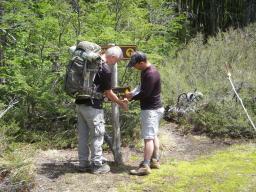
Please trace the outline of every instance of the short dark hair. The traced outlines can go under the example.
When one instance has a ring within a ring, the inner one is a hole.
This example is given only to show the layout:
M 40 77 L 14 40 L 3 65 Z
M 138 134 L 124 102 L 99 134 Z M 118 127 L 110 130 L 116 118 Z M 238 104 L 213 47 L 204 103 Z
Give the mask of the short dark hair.
M 131 68 L 132 67 L 137 63 L 142 62 L 147 62 L 147 57 L 145 53 L 139 51 L 135 51 L 137 52 L 134 52 L 128 64 L 127 63 L 127 67 Z

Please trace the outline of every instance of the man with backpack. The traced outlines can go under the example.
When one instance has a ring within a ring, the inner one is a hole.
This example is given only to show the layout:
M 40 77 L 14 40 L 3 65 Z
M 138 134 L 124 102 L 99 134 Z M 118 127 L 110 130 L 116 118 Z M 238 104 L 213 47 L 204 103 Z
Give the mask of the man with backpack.
M 91 97 L 93 98 L 78 96 L 75 101 L 76 105 L 78 120 L 78 146 L 79 168 L 80 171 L 90 171 L 93 173 L 106 173 L 110 171 L 110 167 L 104 161 L 102 153 L 102 146 L 104 139 L 105 128 L 105 124 L 103 108 L 103 98 Z M 98 93 L 101 93 L 111 101 L 117 103 L 123 110 L 128 110 L 128 105 L 127 101 L 119 99 L 116 94 L 112 91 L 111 80 L 111 66 L 117 63 L 122 58 L 123 54 L 121 48 L 117 46 L 109 47 L 104 54 L 100 56 L 101 60 L 101 66 L 98 70 L 95 76 L 94 81 L 95 88 Z
M 160 168 L 159 157 L 159 149 L 158 130 L 160 118 L 163 116 L 164 110 L 162 106 L 160 94 L 161 92 L 161 84 L 160 75 L 156 68 L 147 60 L 147 56 L 142 52 L 137 51 L 133 54 L 130 61 L 126 67 L 133 67 L 136 69 L 141 71 L 141 83 L 140 87 L 133 91 L 126 94 L 126 98 L 130 100 L 139 100 L 141 109 L 141 134 L 144 141 L 144 159 L 139 166 L 138 170 L 131 170 L 130 173 L 134 175 L 147 175 L 151 173 L 151 168 Z

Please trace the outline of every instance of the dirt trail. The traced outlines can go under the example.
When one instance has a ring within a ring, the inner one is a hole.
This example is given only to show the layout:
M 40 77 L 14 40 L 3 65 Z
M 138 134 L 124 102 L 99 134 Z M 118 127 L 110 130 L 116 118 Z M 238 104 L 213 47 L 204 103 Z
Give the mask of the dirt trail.
M 60 192 L 67 192 L 71 191 L 82 192 L 115 192 L 119 184 L 131 181 L 132 177 L 128 174 L 129 170 L 135 168 L 143 155 L 143 152 L 130 148 L 124 148 L 123 151 L 125 165 L 117 167 L 113 162 L 113 156 L 109 153 L 105 153 L 104 155 L 110 162 L 111 172 L 105 175 L 96 175 L 88 173 L 79 173 L 76 169 L 75 165 L 77 165 L 77 150 L 48 150 L 39 152 L 35 160 L 36 170 L 37 168 L 36 185 L 33 191 L 38 192 L 45 192 L 49 191 Z M 182 136 L 175 131 L 176 124 L 167 124 L 160 128 L 161 156 L 161 162 L 163 163 L 170 159 L 183 160 L 190 160 L 202 155 L 211 153 L 214 151 L 228 147 L 230 143 L 225 144 L 219 141 L 214 141 L 206 137 L 190 135 Z

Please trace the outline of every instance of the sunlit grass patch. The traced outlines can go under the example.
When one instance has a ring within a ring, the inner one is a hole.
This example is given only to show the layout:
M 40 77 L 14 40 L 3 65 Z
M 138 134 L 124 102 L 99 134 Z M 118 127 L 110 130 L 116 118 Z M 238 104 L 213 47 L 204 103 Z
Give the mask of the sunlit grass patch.
M 130 160 L 133 161 L 137 161 L 142 158 L 136 155 L 131 155 Z
M 201 192 L 208 191 L 214 192 L 225 191 L 229 192 L 234 191 L 255 191 L 256 187 L 256 151 L 255 144 L 249 144 L 245 145 L 240 145 L 234 146 L 227 150 L 220 151 L 210 156 L 205 156 L 191 162 L 185 161 L 173 161 L 161 166 L 161 169 L 153 171 L 149 176 L 143 177 L 134 177 L 131 184 L 121 187 L 119 191 L 186 191 L 203 191 Z
M 15 191 L 24 190 L 30 188 L 32 185 L 34 178 L 35 171 L 35 167 L 33 166 L 34 156 L 36 150 L 34 146 L 28 145 L 19 144 L 15 143 L 11 143 L 10 145 L 9 143 L 8 149 L 1 155 L 0 160 L 0 173 L 3 174 L 1 178 L 2 185 L 1 186 L 0 190 L 6 191 L 10 191 L 14 190 Z

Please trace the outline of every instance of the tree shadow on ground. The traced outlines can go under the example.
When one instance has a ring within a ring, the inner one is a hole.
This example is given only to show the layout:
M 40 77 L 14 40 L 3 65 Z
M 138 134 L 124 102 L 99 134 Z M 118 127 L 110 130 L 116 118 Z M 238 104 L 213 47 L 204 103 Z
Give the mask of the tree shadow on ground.
M 67 173 L 79 173 L 78 171 L 78 167 L 76 162 L 64 161 L 59 161 L 57 162 L 43 163 L 38 170 L 38 174 L 43 175 L 50 179 L 55 179 L 62 175 L 66 174 Z
M 79 171 L 78 162 L 72 161 L 59 161 L 57 162 L 43 163 L 38 170 L 38 174 L 43 175 L 50 179 L 56 179 L 62 175 L 64 175 L 68 173 L 81 174 L 88 173 L 86 174 L 91 174 L 90 171 L 83 172 Z M 114 174 L 129 173 L 130 170 L 136 168 L 135 166 L 125 165 L 127 164 L 118 165 L 114 162 L 109 161 L 108 164 L 110 165 L 111 169 L 110 173 Z

